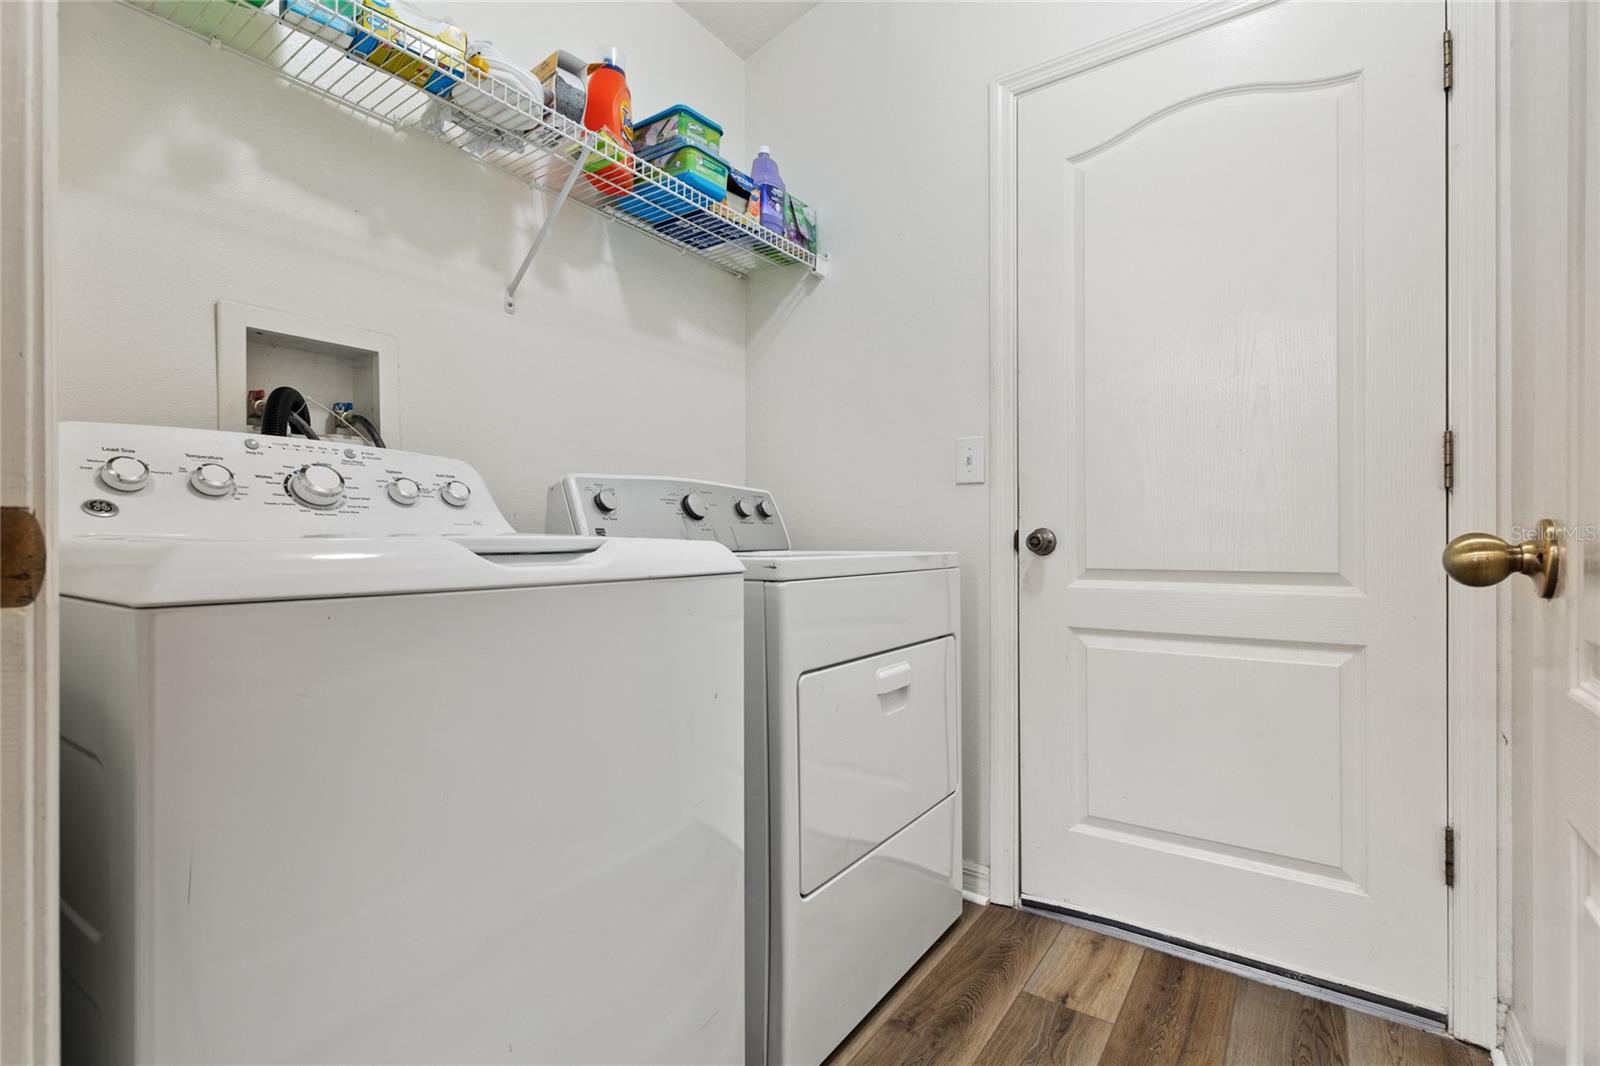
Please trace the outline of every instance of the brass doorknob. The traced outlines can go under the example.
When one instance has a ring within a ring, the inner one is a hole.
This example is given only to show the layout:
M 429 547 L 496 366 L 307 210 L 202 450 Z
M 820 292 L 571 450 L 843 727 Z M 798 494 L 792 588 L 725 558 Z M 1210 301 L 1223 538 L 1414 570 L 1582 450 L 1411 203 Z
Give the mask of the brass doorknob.
M 1516 572 L 1533 578 L 1538 596 L 1547 599 L 1554 597 L 1560 572 L 1561 548 L 1557 526 L 1551 519 L 1544 519 L 1539 522 L 1534 539 L 1513 545 L 1493 534 L 1478 532 L 1465 533 L 1450 541 L 1443 553 L 1443 566 L 1452 579 L 1466 586 L 1483 587 L 1495 585 Z

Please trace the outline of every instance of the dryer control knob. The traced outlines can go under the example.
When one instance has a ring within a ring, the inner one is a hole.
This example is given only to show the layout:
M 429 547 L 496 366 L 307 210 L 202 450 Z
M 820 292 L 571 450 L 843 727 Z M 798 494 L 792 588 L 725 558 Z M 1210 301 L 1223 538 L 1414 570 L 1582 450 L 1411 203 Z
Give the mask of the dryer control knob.
M 755 505 L 756 512 L 761 518 L 768 519 L 775 517 L 775 509 L 769 499 L 763 497 L 757 499 Z
M 453 480 L 445 483 L 439 490 L 440 498 L 448 505 L 458 508 L 464 507 L 468 504 L 471 494 L 470 486 L 460 481 Z
M 231 494 L 235 487 L 234 475 L 227 467 L 216 463 L 202 463 L 190 473 L 190 485 L 199 493 L 208 497 L 223 497 Z
M 118 455 L 103 464 L 99 472 L 99 480 L 106 487 L 119 492 L 137 492 L 149 482 L 149 468 L 143 461 L 128 455 Z
M 594 504 L 601 512 L 608 513 L 615 511 L 619 505 L 619 499 L 615 490 L 611 488 L 603 488 L 594 495 Z
M 412 479 L 403 477 L 397 477 L 388 484 L 386 492 L 388 496 L 394 503 L 406 506 L 414 505 L 420 496 L 420 488 L 417 482 Z
M 344 495 L 345 482 L 343 476 L 333 467 L 318 462 L 301 466 L 290 475 L 288 486 L 290 494 L 300 502 L 312 507 L 325 508 L 335 506 Z
M 693 491 L 682 497 L 681 508 L 684 514 L 695 520 L 700 520 L 704 518 L 707 512 L 708 504 L 706 497 L 698 491 Z

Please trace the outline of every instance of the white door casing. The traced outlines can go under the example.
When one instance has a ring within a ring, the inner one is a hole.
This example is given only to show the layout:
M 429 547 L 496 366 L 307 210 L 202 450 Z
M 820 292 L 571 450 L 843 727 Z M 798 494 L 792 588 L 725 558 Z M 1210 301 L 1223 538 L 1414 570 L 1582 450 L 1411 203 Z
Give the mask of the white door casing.
M 1495 531 L 1513 540 L 1543 517 L 1566 529 L 1561 583 L 1550 601 L 1536 599 L 1530 582 L 1514 576 L 1502 586 L 1511 603 L 1512 671 L 1513 940 L 1514 968 L 1506 1046 L 1508 1058 L 1533 1063 L 1600 1063 L 1600 579 L 1600 257 L 1600 42 L 1600 12 L 1588 4 L 1513 5 L 1509 14 L 1511 54 L 1508 170 L 1509 267 L 1507 293 L 1511 403 L 1511 502 L 1508 527 Z
M 54 434 L 53 382 L 50 371 L 50 221 L 53 202 L 56 45 L 56 6 L 52 3 L 0 3 L 0 354 L 0 497 L 11 531 L 29 511 L 42 527 L 47 560 L 54 522 L 53 469 L 49 453 Z M 51 1062 L 59 1060 L 56 755 L 58 747 L 55 583 L 48 570 L 30 602 L 0 607 L 0 1063 Z M 6 577 L 16 573 L 18 560 L 7 555 Z
M 1022 530 L 1051 525 L 1061 539 L 1055 555 L 1020 560 L 1019 618 L 1022 893 L 1443 1013 L 1448 1003 L 1447 904 L 1441 869 L 1445 795 L 1445 593 L 1437 553 L 1446 522 L 1437 443 L 1445 422 L 1444 97 L 1438 80 L 1443 4 L 1283 5 L 1258 8 L 1037 90 L 1017 101 L 1018 482 Z

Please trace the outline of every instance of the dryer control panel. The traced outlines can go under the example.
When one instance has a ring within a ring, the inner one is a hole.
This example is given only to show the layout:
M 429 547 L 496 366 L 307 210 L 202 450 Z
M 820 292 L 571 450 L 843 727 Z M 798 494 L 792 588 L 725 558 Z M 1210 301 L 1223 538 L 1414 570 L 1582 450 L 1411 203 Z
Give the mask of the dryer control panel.
M 687 479 L 628 475 L 569 474 L 550 487 L 547 499 L 546 532 L 557 533 L 718 541 L 732 551 L 785 550 L 791 548 L 784 522 L 770 494 L 760 489 Z
M 458 460 L 340 441 L 167 427 L 71 422 L 59 426 L 59 511 L 62 535 L 182 536 L 219 539 L 271 539 L 301 536 L 482 535 L 512 532 L 479 473 Z

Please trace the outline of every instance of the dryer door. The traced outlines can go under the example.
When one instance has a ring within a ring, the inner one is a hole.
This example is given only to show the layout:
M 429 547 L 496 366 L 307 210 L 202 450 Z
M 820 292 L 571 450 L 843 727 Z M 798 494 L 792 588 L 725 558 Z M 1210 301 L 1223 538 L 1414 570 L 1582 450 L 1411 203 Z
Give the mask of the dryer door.
M 809 894 L 955 791 L 958 776 L 956 651 L 954 637 L 945 637 L 802 675 L 798 692 L 798 726 L 801 895 Z

